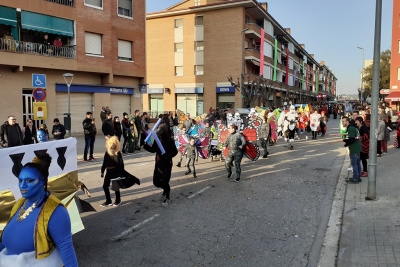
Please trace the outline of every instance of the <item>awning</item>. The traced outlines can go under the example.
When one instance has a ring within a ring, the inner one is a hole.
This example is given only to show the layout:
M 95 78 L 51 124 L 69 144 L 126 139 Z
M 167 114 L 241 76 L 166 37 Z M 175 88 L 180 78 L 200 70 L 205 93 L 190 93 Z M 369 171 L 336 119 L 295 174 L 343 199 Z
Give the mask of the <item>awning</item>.
M 9 25 L 15 27 L 17 26 L 16 9 L 2 6 L 0 6 L 0 24 Z
M 46 33 L 50 33 L 65 36 L 70 36 L 70 37 L 74 36 L 73 21 L 61 18 L 25 11 L 22 11 L 21 16 L 21 20 L 22 28 L 24 29 L 38 31 Z
M 385 100 L 396 101 L 400 101 L 400 91 L 395 91 L 397 92 L 391 92 L 386 98 L 385 96 Z

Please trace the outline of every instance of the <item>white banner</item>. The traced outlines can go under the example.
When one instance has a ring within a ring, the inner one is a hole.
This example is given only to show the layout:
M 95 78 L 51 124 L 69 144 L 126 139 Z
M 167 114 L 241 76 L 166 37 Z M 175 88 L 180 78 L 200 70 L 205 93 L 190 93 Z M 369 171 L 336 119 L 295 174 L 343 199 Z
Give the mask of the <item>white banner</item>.
M 38 152 L 48 152 L 52 158 L 51 165 L 49 171 L 49 178 L 65 174 L 77 170 L 77 153 L 76 146 L 77 142 L 75 138 L 66 139 L 16 147 L 0 149 L 0 191 L 8 189 L 12 192 L 15 198 L 19 199 L 21 196 L 18 185 L 18 176 L 20 171 L 25 164 L 32 161 Z

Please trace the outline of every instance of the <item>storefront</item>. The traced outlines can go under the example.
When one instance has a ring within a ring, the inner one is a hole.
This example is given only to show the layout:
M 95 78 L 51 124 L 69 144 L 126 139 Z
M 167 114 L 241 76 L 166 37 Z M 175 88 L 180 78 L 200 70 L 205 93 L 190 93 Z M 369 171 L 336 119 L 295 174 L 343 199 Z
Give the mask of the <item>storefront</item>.
M 177 109 L 178 109 L 186 113 L 188 113 L 193 117 L 204 113 L 204 109 L 203 94 L 204 88 L 202 87 L 195 87 L 191 88 L 175 88 L 174 93 L 175 91 L 176 97 L 176 103 Z
M 219 107 L 221 109 L 230 109 L 235 108 L 235 90 L 234 86 L 218 86 L 216 87 L 217 101 L 217 107 Z
M 120 87 L 113 86 L 113 87 L 97 85 L 72 84 L 70 88 L 70 101 L 71 123 L 71 133 L 78 133 L 83 132 L 82 123 L 88 111 L 94 111 L 94 98 L 96 94 L 110 94 L 110 104 L 109 106 L 114 116 L 122 117 L 124 111 L 131 115 L 131 98 L 134 93 L 134 88 Z M 56 115 L 63 123 L 64 113 L 68 113 L 68 89 L 66 84 L 60 84 L 56 83 Z M 97 124 L 98 131 L 101 131 L 101 122 Z M 95 119 L 97 117 L 95 113 L 94 115 Z
M 400 110 L 400 90 L 397 91 L 391 90 L 388 96 L 385 97 L 385 101 L 391 102 L 390 103 L 390 107 L 393 109 Z
M 163 114 L 164 112 L 164 100 L 163 98 L 164 88 L 149 88 L 148 87 L 147 92 L 149 96 L 150 104 L 150 111 L 152 115 L 151 117 L 153 118 L 157 118 L 159 114 Z

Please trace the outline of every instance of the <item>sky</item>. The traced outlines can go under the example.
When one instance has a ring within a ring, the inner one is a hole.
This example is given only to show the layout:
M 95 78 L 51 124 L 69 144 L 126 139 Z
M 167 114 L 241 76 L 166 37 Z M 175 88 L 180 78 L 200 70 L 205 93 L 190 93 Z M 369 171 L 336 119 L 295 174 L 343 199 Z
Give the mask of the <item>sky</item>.
M 363 47 L 365 60 L 372 59 L 374 50 L 374 34 L 376 1 L 372 0 L 262 0 L 268 3 L 268 12 L 283 28 L 290 28 L 292 37 L 300 44 L 305 44 L 305 49 L 309 54 L 313 54 L 317 62 L 324 61 L 337 78 L 337 94 L 355 94 L 360 86 L 360 71 L 363 66 L 362 57 L 362 50 L 356 47 Z M 391 49 L 392 13 L 394 0 L 382 0 L 382 14 L 381 51 Z M 153 12 L 160 11 L 181 1 L 179 0 L 146 0 L 147 12 Z

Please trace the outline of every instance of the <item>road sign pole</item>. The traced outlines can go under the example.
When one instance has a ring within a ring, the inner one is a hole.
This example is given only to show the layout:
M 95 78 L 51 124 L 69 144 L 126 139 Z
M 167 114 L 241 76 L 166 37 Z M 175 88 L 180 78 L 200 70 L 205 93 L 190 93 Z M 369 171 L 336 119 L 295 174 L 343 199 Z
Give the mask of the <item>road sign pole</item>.
M 66 116 L 70 117 L 71 116 L 70 109 L 70 84 L 67 84 L 68 90 L 68 115 Z M 68 132 L 69 132 L 69 137 L 71 137 L 71 128 L 72 128 L 71 126 Z M 69 121 L 71 122 L 70 118 Z

